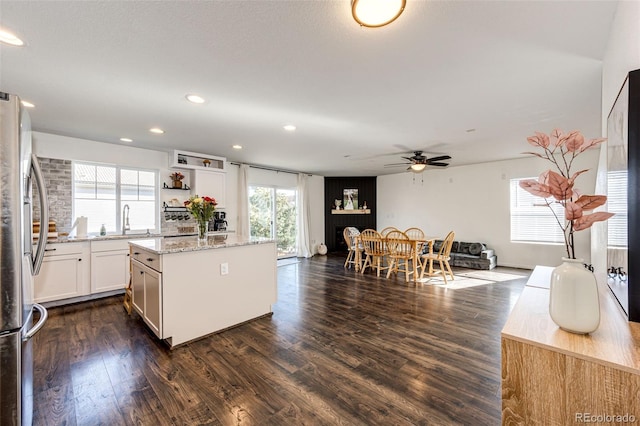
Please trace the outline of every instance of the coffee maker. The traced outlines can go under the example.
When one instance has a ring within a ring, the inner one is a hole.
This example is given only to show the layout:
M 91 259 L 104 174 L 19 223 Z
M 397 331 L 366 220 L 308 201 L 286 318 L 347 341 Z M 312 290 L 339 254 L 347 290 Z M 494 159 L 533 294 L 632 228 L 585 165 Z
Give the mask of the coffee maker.
M 226 214 L 226 213 L 221 211 L 218 211 L 214 212 L 214 231 L 226 231 L 227 229 L 227 221 L 225 220 Z

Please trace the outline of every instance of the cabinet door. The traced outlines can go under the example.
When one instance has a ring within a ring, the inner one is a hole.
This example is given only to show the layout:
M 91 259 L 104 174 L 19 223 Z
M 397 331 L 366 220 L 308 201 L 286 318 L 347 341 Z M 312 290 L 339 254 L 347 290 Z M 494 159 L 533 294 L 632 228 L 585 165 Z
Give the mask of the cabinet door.
M 218 208 L 222 208 L 225 207 L 226 192 L 226 174 L 222 172 L 218 172 L 195 170 L 194 172 L 195 176 L 193 189 L 196 194 L 202 196 L 207 196 L 215 198 L 218 204 Z
M 162 274 L 148 268 L 144 268 L 145 290 L 145 308 L 143 316 L 149 326 L 156 335 L 160 338 L 162 338 Z
M 142 316 L 144 311 L 144 302 L 145 292 L 144 285 L 145 279 L 144 272 L 143 268 L 145 267 L 136 261 L 131 261 L 132 273 L 132 278 L 131 276 L 132 284 L 132 304 L 135 310 Z
M 63 299 L 80 296 L 84 295 L 83 286 L 83 274 L 86 261 L 80 256 L 76 254 L 69 254 L 71 255 L 46 256 L 43 260 L 42 266 L 39 274 L 34 277 L 34 299 L 37 303 Z
M 129 261 L 129 250 L 119 250 L 115 251 L 109 251 L 92 253 L 91 266 L 91 292 L 96 293 L 114 290 L 124 289 L 128 284 L 130 275 L 129 270 L 130 266 Z

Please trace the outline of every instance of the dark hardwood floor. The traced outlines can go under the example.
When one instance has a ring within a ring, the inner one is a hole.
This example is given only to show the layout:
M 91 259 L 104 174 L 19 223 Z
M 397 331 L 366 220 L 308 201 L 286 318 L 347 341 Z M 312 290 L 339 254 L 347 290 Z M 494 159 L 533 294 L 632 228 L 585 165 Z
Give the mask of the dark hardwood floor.
M 278 267 L 279 296 L 273 315 L 171 350 L 153 336 L 134 313 L 130 318 L 122 307 L 122 296 L 51 309 L 48 323 L 34 341 L 34 373 L 35 425 L 338 425 L 447 425 L 451 424 L 500 425 L 500 330 L 522 289 L 528 271 L 496 270 L 504 281 L 478 280 L 481 285 L 464 288 L 445 288 L 433 285 L 405 283 L 402 275 L 388 279 L 343 268 L 343 257 L 328 255 Z

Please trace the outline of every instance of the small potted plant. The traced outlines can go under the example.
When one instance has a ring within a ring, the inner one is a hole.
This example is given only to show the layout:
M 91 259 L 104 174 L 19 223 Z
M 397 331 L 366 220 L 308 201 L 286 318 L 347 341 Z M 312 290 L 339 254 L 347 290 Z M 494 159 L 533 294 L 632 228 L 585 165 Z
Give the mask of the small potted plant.
M 182 173 L 178 172 L 175 172 L 169 175 L 172 180 L 173 184 L 173 188 L 176 188 L 181 189 L 183 184 L 181 180 L 185 177 Z

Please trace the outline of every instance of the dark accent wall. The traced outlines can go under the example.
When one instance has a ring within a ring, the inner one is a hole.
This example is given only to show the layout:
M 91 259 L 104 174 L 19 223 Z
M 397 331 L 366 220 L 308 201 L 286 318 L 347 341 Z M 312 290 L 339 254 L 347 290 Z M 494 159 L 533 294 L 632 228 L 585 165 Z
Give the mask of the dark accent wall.
M 354 226 L 361 230 L 369 228 L 376 229 L 377 185 L 377 177 L 325 177 L 324 185 L 325 189 L 325 203 L 324 207 L 325 215 L 325 243 L 329 252 L 337 252 L 346 251 L 346 245 L 342 237 L 342 230 L 348 226 Z M 367 207 L 371 210 L 371 214 L 332 214 L 331 210 L 334 208 L 334 200 L 337 199 L 343 200 L 343 189 L 358 189 L 358 206 L 360 207 L 366 201 Z

